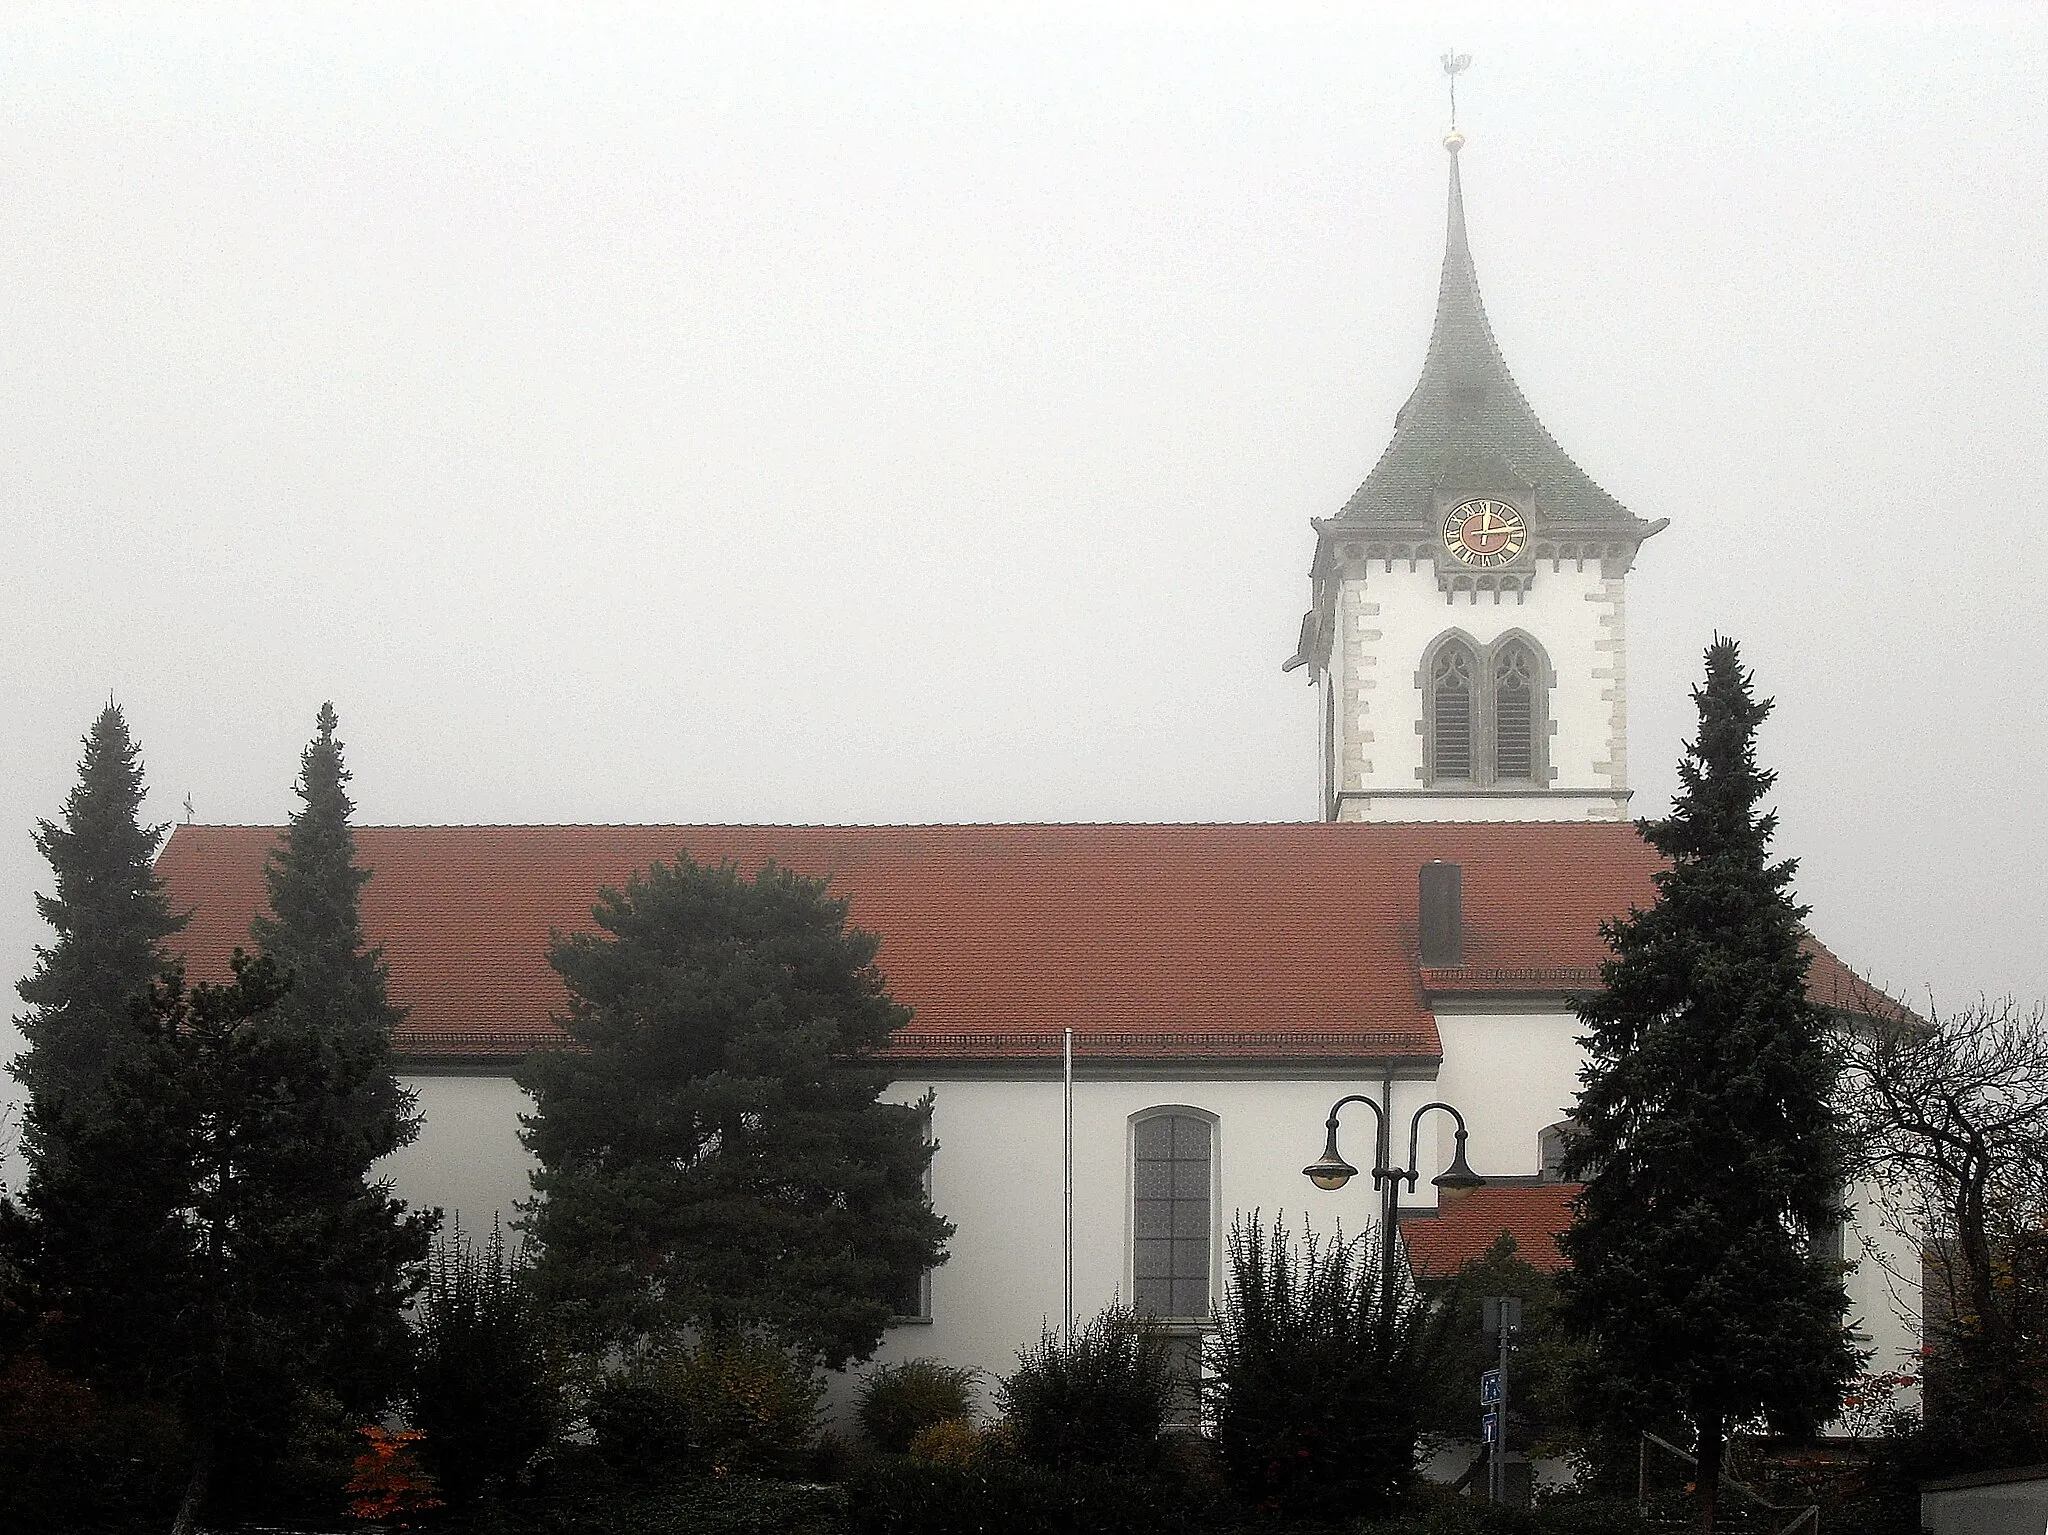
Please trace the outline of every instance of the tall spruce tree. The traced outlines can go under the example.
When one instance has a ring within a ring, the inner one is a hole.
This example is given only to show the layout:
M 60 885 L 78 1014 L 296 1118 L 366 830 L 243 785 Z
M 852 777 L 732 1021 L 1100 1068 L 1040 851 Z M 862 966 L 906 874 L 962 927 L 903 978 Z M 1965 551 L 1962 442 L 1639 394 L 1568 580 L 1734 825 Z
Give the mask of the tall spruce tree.
M 381 949 L 367 946 L 361 915 L 361 893 L 373 876 L 358 865 L 342 744 L 337 738 L 338 718 L 330 702 L 318 710 L 315 737 L 303 751 L 297 791 L 302 803 L 264 870 L 270 913 L 256 917 L 250 931 L 259 951 L 276 961 L 291 976 L 291 990 L 280 1006 L 280 1017 L 316 1031 L 344 1056 L 345 1091 L 373 1158 L 410 1142 L 418 1129 L 390 1067 L 390 1034 L 406 1015 L 388 999 L 388 970 Z
M 337 1326 L 338 1349 L 328 1373 L 348 1398 L 369 1403 L 397 1386 L 408 1341 L 400 1310 L 417 1286 L 436 1219 L 432 1214 L 408 1213 L 384 1183 L 366 1179 L 373 1162 L 417 1138 L 419 1124 L 412 1100 L 393 1073 L 391 1031 L 405 1016 L 388 998 L 388 971 L 380 949 L 367 947 L 360 909 L 361 893 L 372 874 L 359 867 L 337 714 L 328 702 L 318 710 L 315 737 L 303 751 L 297 791 L 302 803 L 264 870 L 270 909 L 250 926 L 258 950 L 287 976 L 290 988 L 276 1004 L 273 1029 L 300 1034 L 315 1044 L 327 1070 L 319 1091 L 300 1104 L 308 1137 L 338 1158 L 330 1217 L 361 1238 L 360 1269 Z
M 13 1071 L 29 1093 L 24 1148 L 36 1159 L 63 1155 L 51 1121 L 56 1103 L 94 1094 L 110 1051 L 125 1045 L 129 1015 L 169 960 L 165 944 L 188 920 L 173 912 L 152 864 L 167 828 L 142 824 L 139 817 L 145 793 L 139 746 L 131 739 L 121 708 L 109 701 L 84 739 L 78 781 L 64 803 L 61 823 L 39 820 L 33 839 L 54 873 L 54 892 L 36 897 L 39 912 L 57 935 L 49 947 L 38 947 L 35 970 L 17 986 L 31 1010 L 18 1021 L 30 1048 L 13 1061 Z
M 236 953 L 232 985 L 191 987 L 172 971 L 125 1024 L 130 1046 L 113 1055 L 90 1105 L 69 1101 L 56 1110 L 70 1154 L 61 1165 L 41 1166 L 26 1199 L 40 1232 L 38 1263 L 44 1294 L 57 1308 L 46 1333 L 61 1358 L 104 1391 L 175 1410 L 193 1447 L 192 1473 L 176 1527 L 190 1527 L 220 1469 L 233 1472 L 278 1452 L 310 1391 L 331 1391 L 359 1410 L 374 1410 L 378 1398 L 356 1395 L 379 1320 L 396 1327 L 426 1235 L 380 1191 L 364 1188 L 357 1127 L 329 1107 L 335 1083 L 333 1056 L 317 1033 L 278 1016 L 288 980 L 273 962 Z
M 1563 1245 L 1572 1265 L 1560 1284 L 1572 1318 L 1596 1335 L 1605 1364 L 1646 1403 L 1669 1404 L 1688 1417 L 1697 1436 L 1699 1521 L 1711 1530 L 1729 1425 L 1761 1415 L 1788 1431 L 1810 1430 L 1833 1415 L 1860 1360 L 1847 1333 L 1842 1272 L 1816 1237 L 1837 1223 L 1846 1152 L 1830 1102 L 1839 1069 L 1823 1011 L 1807 999 L 1800 907 L 1788 893 L 1796 864 L 1768 856 L 1777 818 L 1759 809 L 1776 776 L 1757 767 L 1754 734 L 1772 706 L 1754 698 L 1735 641 L 1717 637 L 1707 652 L 1705 683 L 1694 691 L 1700 730 L 1680 764 L 1681 790 L 1665 820 L 1640 823 L 1641 834 L 1667 858 L 1653 906 L 1602 926 L 1613 957 L 1602 966 L 1604 989 L 1579 1003 L 1588 1054 L 1576 1116 L 1584 1129 L 1566 1169 L 1587 1182 Z
M 537 1100 L 523 1137 L 541 1165 L 526 1227 L 540 1249 L 533 1279 L 549 1307 L 597 1348 L 693 1329 L 766 1332 L 829 1366 L 872 1355 L 900 1298 L 922 1270 L 941 1262 L 952 1227 L 933 1212 L 922 1181 L 931 1156 L 918 1107 L 879 1102 L 890 1073 L 873 1056 L 911 1014 L 888 996 L 874 963 L 879 940 L 845 924 L 846 906 L 817 882 L 769 864 L 751 879 L 732 865 L 701 866 L 684 856 L 601 892 L 593 914 L 601 932 L 556 937 L 549 960 L 570 989 L 565 1025 L 582 1049 L 533 1055 L 518 1078 Z

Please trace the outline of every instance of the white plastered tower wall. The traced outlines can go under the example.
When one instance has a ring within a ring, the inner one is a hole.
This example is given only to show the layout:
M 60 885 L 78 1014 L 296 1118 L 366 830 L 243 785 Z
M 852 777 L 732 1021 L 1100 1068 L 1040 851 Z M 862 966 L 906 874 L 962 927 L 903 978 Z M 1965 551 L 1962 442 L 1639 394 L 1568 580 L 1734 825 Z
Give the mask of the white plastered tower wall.
M 1344 559 L 1326 681 L 1334 699 L 1331 767 L 1334 819 L 1387 821 L 1620 820 L 1629 815 L 1625 575 L 1604 559 L 1555 558 L 1534 567 L 1526 590 L 1443 592 L 1435 564 L 1427 559 Z M 1454 631 L 1485 647 L 1516 634 L 1532 640 L 1547 667 L 1543 738 L 1538 744 L 1547 781 L 1539 790 L 1463 791 L 1429 784 L 1424 723 L 1425 659 L 1432 645 Z

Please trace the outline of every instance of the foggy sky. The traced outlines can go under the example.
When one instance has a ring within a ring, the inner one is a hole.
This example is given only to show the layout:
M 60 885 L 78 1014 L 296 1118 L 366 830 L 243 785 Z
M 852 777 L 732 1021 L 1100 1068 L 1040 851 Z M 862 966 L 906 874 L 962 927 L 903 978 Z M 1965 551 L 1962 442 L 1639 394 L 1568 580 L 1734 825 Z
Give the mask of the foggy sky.
M 2047 458 L 2047 23 L 2020 8 L 1671 20 L 1589 10 L 1155 8 L 610 10 L 71 11 L 36 3 L 0 21 L 0 977 L 27 972 L 49 874 L 28 839 L 74 783 L 80 736 L 111 694 L 144 745 L 154 820 L 281 822 L 318 704 L 337 704 L 362 822 L 1153 820 L 1307 819 L 1316 812 L 1311 690 L 1281 671 L 1306 601 L 1311 517 L 1332 515 L 1370 468 L 1421 365 L 1443 244 L 1443 49 L 1475 54 L 1460 100 L 1471 239 L 1494 328 L 1517 379 L 1566 451 L 1640 516 L 1671 519 L 1630 578 L 1631 751 L 1639 814 L 1667 803 L 1703 646 L 1729 632 L 1778 706 L 1763 743 L 1813 928 L 1851 964 L 1915 1002 L 2048 993 L 2041 797 Z

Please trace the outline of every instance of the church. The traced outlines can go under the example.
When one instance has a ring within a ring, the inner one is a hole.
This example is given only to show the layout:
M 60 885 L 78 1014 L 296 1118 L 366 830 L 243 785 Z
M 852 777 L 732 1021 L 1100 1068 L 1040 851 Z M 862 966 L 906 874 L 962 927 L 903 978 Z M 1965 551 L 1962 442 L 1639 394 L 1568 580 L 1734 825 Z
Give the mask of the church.
M 1639 518 L 1593 481 L 1548 433 L 1510 374 L 1487 321 L 1470 247 L 1454 130 L 1442 280 L 1422 373 L 1379 460 L 1336 515 L 1315 519 L 1310 601 L 1287 671 L 1305 670 L 1319 697 L 1320 820 L 1295 824 L 367 827 L 359 830 L 365 928 L 389 963 L 401 1069 L 425 1117 L 420 1139 L 385 1164 L 402 1197 L 483 1229 L 529 1194 L 513 1070 L 526 1052 L 555 1042 L 565 991 L 545 960 L 551 930 L 588 931 L 597 890 L 677 854 L 819 875 L 881 943 L 878 966 L 915 1018 L 890 1047 L 896 1101 L 931 1100 L 932 1202 L 957 1228 L 947 1261 L 906 1296 L 881 1358 L 932 1356 L 999 1376 L 1044 1326 L 1124 1298 L 1190 1341 L 1211 1327 L 1225 1296 L 1227 1228 L 1240 1211 L 1356 1232 L 1379 1217 L 1369 1178 L 1325 1190 L 1304 1177 L 1337 1099 L 1363 1095 L 1342 1121 L 1347 1155 L 1368 1166 L 1376 1110 L 1418 1174 L 1399 1215 L 1403 1251 L 1417 1271 L 1445 1273 L 1510 1231 L 1530 1261 L 1554 1269 L 1572 1190 L 1557 1175 L 1582 1060 L 1571 997 L 1599 984 L 1600 921 L 1651 901 L 1659 859 L 1630 823 L 1626 586 L 1634 560 L 1665 523 Z M 195 977 L 220 978 L 264 901 L 263 865 L 278 827 L 178 826 L 159 858 Z M 1853 1319 L 1878 1370 L 1901 1369 L 1917 1341 L 1911 1262 L 1863 1259 L 1849 1279 Z M 1879 1001 L 1816 939 L 1809 985 L 1817 1000 L 1852 1019 Z M 1910 1255 L 1884 1232 L 1850 1223 L 1843 1253 Z

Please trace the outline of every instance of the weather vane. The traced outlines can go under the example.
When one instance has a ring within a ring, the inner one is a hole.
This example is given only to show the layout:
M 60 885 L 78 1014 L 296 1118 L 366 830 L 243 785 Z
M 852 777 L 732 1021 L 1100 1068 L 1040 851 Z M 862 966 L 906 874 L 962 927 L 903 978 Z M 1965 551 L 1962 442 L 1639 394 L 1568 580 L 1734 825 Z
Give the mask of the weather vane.
M 1456 77 L 1471 66 L 1472 58 L 1470 54 L 1462 54 L 1452 50 L 1441 56 L 1441 64 L 1448 81 L 1450 106 L 1450 129 L 1454 134 L 1457 130 Z

